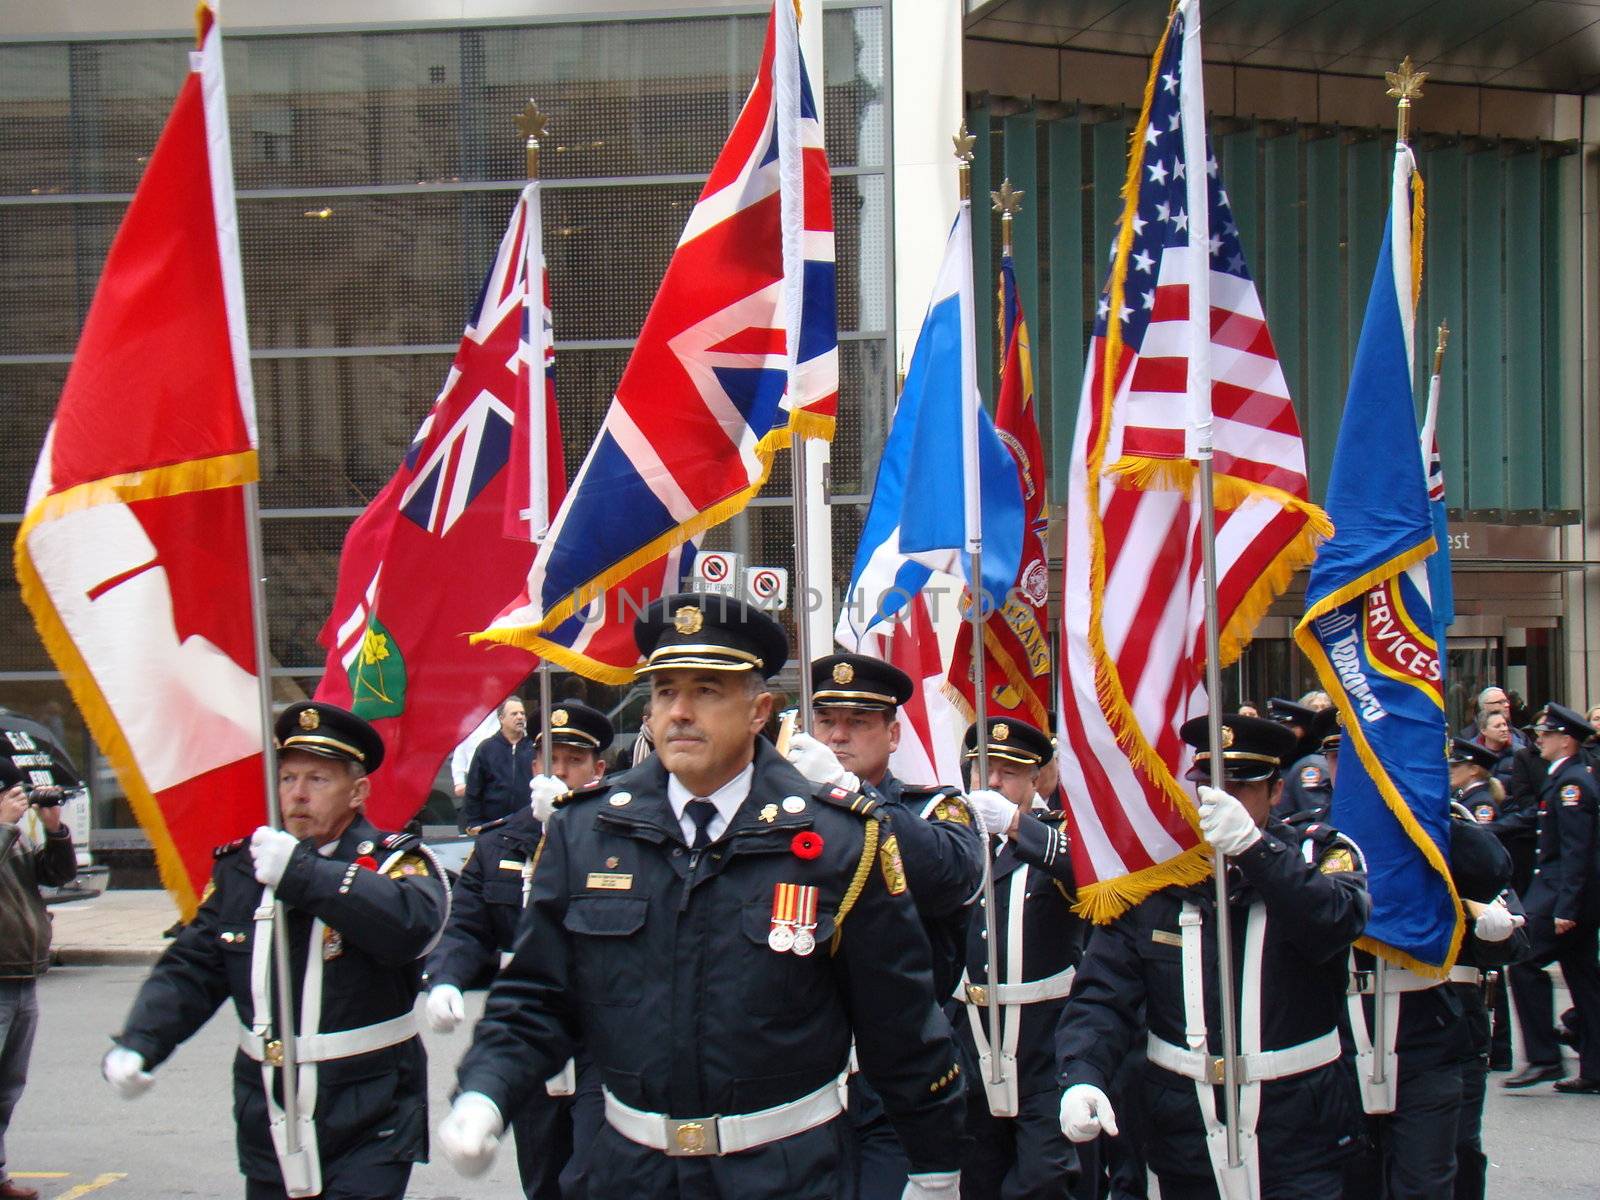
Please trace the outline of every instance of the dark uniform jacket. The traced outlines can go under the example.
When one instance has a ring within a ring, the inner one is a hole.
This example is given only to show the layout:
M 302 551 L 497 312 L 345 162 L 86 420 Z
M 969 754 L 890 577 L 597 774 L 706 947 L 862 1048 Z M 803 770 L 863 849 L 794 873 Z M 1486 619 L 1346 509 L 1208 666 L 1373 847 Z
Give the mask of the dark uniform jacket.
M 1511 855 L 1513 866 L 1512 886 L 1525 897 L 1532 879 L 1537 837 L 1539 797 L 1548 773 L 1548 766 L 1535 749 L 1518 748 L 1509 760 L 1502 760 L 1495 772 L 1507 794 L 1491 827 Z
M 69 829 L 64 825 L 54 833 L 47 832 L 42 846 L 34 850 L 22 841 L 17 825 L 0 825 L 0 979 L 35 978 L 48 968 L 52 922 L 37 888 L 41 885 L 62 886 L 76 876 L 76 857 Z
M 1284 774 L 1284 783 L 1278 803 L 1274 806 L 1273 817 L 1285 820 L 1311 812 L 1318 820 L 1324 818 L 1331 804 L 1332 782 L 1326 757 L 1319 752 L 1300 757 Z
M 1582 754 L 1576 754 L 1553 766 L 1541 789 L 1537 822 L 1537 850 L 1533 880 L 1524 899 L 1529 914 L 1583 922 L 1600 922 L 1600 841 L 1597 837 L 1597 824 L 1600 820 L 1600 789 Z
M 1023 867 L 1030 868 L 1024 891 L 1022 982 L 1034 982 L 1077 966 L 1084 946 L 1084 921 L 1071 911 L 1076 894 L 1062 812 L 1021 813 L 1015 841 L 1006 840 L 994 862 L 996 958 L 1002 981 L 1006 981 L 1012 878 Z M 1057 1064 L 1054 1036 L 1066 998 L 1022 1005 L 1017 1047 L 1019 1098 L 1056 1089 Z M 979 987 L 988 981 L 987 929 L 981 902 L 970 923 L 966 955 L 968 984 Z M 978 1070 L 977 1050 L 967 1009 L 976 1012 L 988 1041 L 987 1007 L 962 1003 L 951 1019 L 973 1072 Z M 976 1077 L 969 1082 L 974 1092 L 982 1086 Z
M 1230 900 L 1236 979 L 1242 977 L 1247 909 L 1258 898 L 1266 907 L 1260 1005 L 1262 1050 L 1280 1049 L 1300 1044 L 1335 1029 L 1345 1005 L 1349 948 L 1365 925 L 1371 907 L 1359 856 L 1350 843 L 1323 824 L 1301 830 L 1272 821 L 1254 846 L 1230 860 Z M 1186 1044 L 1179 918 L 1185 900 L 1194 903 L 1201 913 L 1206 1019 L 1211 1054 L 1221 1054 L 1214 887 L 1209 883 L 1191 887 L 1168 886 L 1106 925 L 1095 928 L 1056 1035 L 1063 1087 L 1085 1082 L 1106 1090 L 1131 1045 L 1144 1036 L 1141 1006 L 1151 1032 L 1177 1047 Z M 1333 1165 L 1355 1147 L 1361 1120 L 1360 1103 L 1348 1065 L 1337 1061 L 1305 1073 L 1263 1083 L 1257 1132 L 1262 1173 L 1268 1179 Z M 1154 1134 L 1144 1143 L 1150 1165 L 1159 1175 L 1198 1179 L 1212 1178 L 1195 1081 L 1146 1063 L 1142 1081 L 1143 1122 Z M 1303 841 L 1312 843 L 1308 864 Z
M 1453 794 L 1452 799 L 1467 809 L 1478 823 L 1491 827 L 1502 815 L 1503 798 L 1497 798 L 1490 780 L 1476 780 Z
M 381 833 L 359 815 L 327 858 L 306 842 L 295 848 L 276 893 L 288 908 L 290 954 L 297 1013 L 313 916 L 325 921 L 321 1033 L 362 1027 L 411 1013 L 419 987 L 422 960 L 446 920 L 447 886 L 413 835 Z M 152 1070 L 204 1024 L 231 995 L 239 1021 L 248 1027 L 254 1019 L 251 983 L 252 947 L 270 928 L 252 920 L 264 889 L 256 880 L 246 842 L 219 848 L 211 882 L 194 920 L 182 929 L 142 986 L 117 1043 L 141 1054 Z M 427 1062 L 419 1037 L 394 1046 L 319 1064 L 315 1122 L 325 1178 L 332 1164 L 347 1155 L 372 1163 L 427 1160 Z M 280 1175 L 270 1136 L 261 1065 L 239 1051 L 234 1060 L 234 1107 L 240 1170 L 251 1178 L 273 1181 Z M 362 856 L 383 865 L 403 851 L 385 873 L 355 863 Z M 281 1038 L 286 1021 L 273 1026 Z
M 970 812 L 957 789 L 909 786 L 888 773 L 880 785 L 863 789 L 881 803 L 876 813 L 887 821 L 897 837 L 910 889 L 932 949 L 936 993 L 941 999 L 949 994 L 959 978 L 973 903 L 982 887 L 982 847 Z M 931 803 L 934 807 L 925 819 L 922 814 Z
M 525 736 L 513 746 L 501 731 L 497 731 L 479 745 L 470 763 L 460 816 L 462 827 L 468 829 L 508 816 L 529 805 L 534 753 L 534 739 Z
M 523 907 L 524 889 L 524 865 L 532 859 L 543 831 L 527 804 L 519 812 L 483 827 L 452 890 L 452 905 L 449 923 L 427 962 L 428 985 L 450 984 L 462 990 L 486 986 L 500 967 L 500 952 L 510 952 Z
M 853 1034 L 862 1071 L 883 1099 L 915 1171 L 954 1170 L 959 1162 L 963 1086 L 948 1025 L 935 1004 L 928 949 L 890 831 L 879 826 L 870 799 L 806 781 L 764 741 L 757 740 L 751 791 L 722 836 L 704 851 L 689 850 L 668 799 L 666 771 L 657 757 L 561 800 L 547 827 L 514 957 L 496 980 L 458 1076 L 461 1090 L 482 1092 L 509 1115 L 582 1044 L 592 1057 L 605 1087 L 627 1106 L 682 1119 L 713 1114 L 746 1114 L 800 1098 L 826 1085 L 845 1069 Z M 835 1196 L 840 1142 L 833 1123 L 747 1152 L 713 1159 L 674 1159 L 626 1140 L 608 1125 L 597 1144 L 589 1184 L 591 1198 L 676 1195 L 678 1170 L 708 1171 L 720 1194 L 747 1200 Z M 814 953 L 777 953 L 767 944 L 778 882 L 819 888 Z M 797 833 L 820 835 L 821 854 L 808 860 L 794 852 Z

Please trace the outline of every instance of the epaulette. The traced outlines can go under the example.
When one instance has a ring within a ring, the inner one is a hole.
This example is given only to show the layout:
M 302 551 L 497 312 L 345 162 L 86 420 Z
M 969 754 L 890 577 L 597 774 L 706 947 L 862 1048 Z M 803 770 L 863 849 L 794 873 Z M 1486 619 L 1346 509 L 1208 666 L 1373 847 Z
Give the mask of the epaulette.
M 1049 825 L 1060 826 L 1066 822 L 1068 816 L 1063 810 L 1055 809 L 1040 809 L 1036 808 L 1029 810 L 1029 815 Z
M 213 851 L 213 858 L 219 860 L 244 848 L 249 842 L 249 837 L 243 837 L 223 845 L 217 846 Z
M 552 802 L 552 808 L 560 808 L 580 800 L 589 799 L 605 793 L 613 789 L 616 781 L 612 780 L 601 779 L 583 787 L 569 791 L 555 798 Z
M 1306 861 L 1317 866 L 1325 875 L 1349 871 L 1367 871 L 1363 853 L 1355 842 L 1332 826 L 1324 822 L 1316 822 L 1305 827 L 1303 831 L 1305 843 L 1309 848 Z
M 879 806 L 879 802 L 863 793 L 830 784 L 820 784 L 813 791 L 814 798 L 831 806 L 848 811 L 864 819 L 872 815 Z
M 928 800 L 938 796 L 961 795 L 960 790 L 948 785 L 912 785 L 901 783 L 901 797 L 903 801 Z
M 418 835 L 402 832 L 385 834 L 378 843 L 379 847 L 385 851 L 392 852 L 407 849 L 416 845 L 421 844 L 422 840 Z
M 480 835 L 506 825 L 512 816 L 508 815 L 488 822 L 484 823 L 477 828 Z

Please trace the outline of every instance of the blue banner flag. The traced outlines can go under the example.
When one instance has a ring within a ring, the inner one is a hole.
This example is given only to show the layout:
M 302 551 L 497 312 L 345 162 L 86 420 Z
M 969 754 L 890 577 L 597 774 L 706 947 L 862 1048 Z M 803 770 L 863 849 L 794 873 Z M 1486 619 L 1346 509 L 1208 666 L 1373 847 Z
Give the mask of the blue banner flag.
M 1311 571 L 1304 614 L 1295 635 L 1339 710 L 1345 735 L 1334 788 L 1331 821 L 1360 845 L 1366 859 L 1374 911 L 1359 945 L 1399 965 L 1436 977 L 1446 973 L 1458 950 L 1464 926 L 1448 863 L 1449 789 L 1441 662 L 1430 601 L 1427 561 L 1437 547 L 1411 388 L 1415 300 L 1411 152 L 1403 143 L 1397 149 L 1393 199 L 1351 375 L 1325 506 L 1337 532 L 1321 548 Z
M 1016 464 L 997 433 L 977 391 L 970 205 L 963 201 L 955 220 L 881 460 L 839 626 L 839 637 L 850 645 L 879 621 L 893 617 L 925 586 L 935 569 L 960 577 L 976 592 L 968 550 L 975 533 L 981 537 L 982 588 L 986 592 L 985 609 L 1003 604 L 1019 568 L 1026 517 Z

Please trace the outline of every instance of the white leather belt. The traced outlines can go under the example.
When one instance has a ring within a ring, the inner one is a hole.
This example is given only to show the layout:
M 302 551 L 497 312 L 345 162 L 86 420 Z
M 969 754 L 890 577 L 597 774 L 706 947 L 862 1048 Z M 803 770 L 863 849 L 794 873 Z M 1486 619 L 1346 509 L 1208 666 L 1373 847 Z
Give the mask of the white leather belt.
M 1383 992 L 1392 995 L 1426 990 L 1439 986 L 1447 980 L 1441 978 L 1424 976 L 1403 967 L 1388 965 L 1384 975 Z M 1351 969 L 1347 995 L 1374 995 L 1377 991 L 1377 972 L 1369 970 L 1357 970 Z M 1478 982 L 1477 968 L 1456 968 L 1451 971 L 1450 981 L 1467 982 Z M 1470 972 L 1470 976 L 1458 979 L 1455 973 L 1458 969 Z
M 1018 983 L 1002 983 L 995 989 L 998 1003 L 1002 1006 L 1030 1004 L 1064 998 L 1069 995 L 1075 975 L 1075 968 L 1068 968 L 1053 975 L 1037 980 Z M 987 1005 L 989 992 L 985 985 L 967 984 L 954 993 L 960 1002 L 982 1007 Z
M 1337 1060 L 1340 1054 L 1340 1044 L 1337 1032 L 1332 1030 L 1309 1041 L 1283 1049 L 1241 1053 L 1239 1059 L 1241 1084 L 1264 1082 L 1300 1074 Z M 1197 1082 L 1220 1086 L 1223 1082 L 1223 1061 L 1221 1057 L 1175 1045 L 1151 1033 L 1147 1039 L 1147 1055 L 1151 1063 Z
M 418 1031 L 414 1013 L 407 1013 L 390 1020 L 359 1028 L 300 1036 L 296 1041 L 297 1061 L 301 1063 L 321 1062 L 352 1057 L 397 1045 L 415 1037 Z M 281 1045 L 278 1041 L 265 1042 L 261 1033 L 241 1024 L 238 1039 L 240 1049 L 256 1062 L 269 1061 L 273 1065 L 282 1065 Z
M 1464 983 L 1479 985 L 1483 983 L 1485 974 L 1480 968 L 1469 966 L 1456 966 L 1451 969 L 1448 979 L 1451 983 Z
M 750 1114 L 682 1119 L 636 1109 L 620 1101 L 609 1089 L 603 1089 L 606 1122 L 629 1140 L 673 1157 L 726 1155 L 758 1147 L 818 1127 L 844 1111 L 841 1086 L 846 1074 L 798 1099 Z

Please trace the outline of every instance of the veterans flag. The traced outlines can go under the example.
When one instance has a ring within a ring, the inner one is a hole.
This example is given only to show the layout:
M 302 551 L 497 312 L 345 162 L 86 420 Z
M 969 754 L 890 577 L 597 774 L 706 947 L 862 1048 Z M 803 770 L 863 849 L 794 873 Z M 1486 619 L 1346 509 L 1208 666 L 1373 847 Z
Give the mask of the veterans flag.
M 1002 256 L 999 296 L 1000 331 L 1004 357 L 993 427 L 1015 462 L 1024 506 L 1023 546 L 1018 572 L 1002 604 L 984 622 L 985 681 L 989 692 L 988 715 L 1011 714 L 1042 730 L 1049 730 L 1052 680 L 1047 608 L 1049 575 L 1044 536 L 1047 527 L 1045 463 L 1036 415 L 1029 335 L 1017 287 L 1009 245 Z M 973 634 L 970 622 L 960 624 L 948 677 L 950 686 L 971 721 L 974 710 Z
M 599 594 L 698 534 L 740 512 L 766 481 L 774 456 L 795 435 L 831 437 L 839 385 L 830 178 L 821 125 L 799 45 L 797 20 L 792 0 L 777 0 L 773 7 L 757 78 L 680 238 L 606 416 L 531 568 L 520 603 L 501 614 L 478 638 L 551 654 L 548 635 Z
M 1437 548 L 1412 394 L 1414 324 L 1422 217 L 1412 218 L 1414 164 L 1410 148 L 1397 144 L 1391 206 L 1358 344 L 1329 482 L 1328 507 L 1338 533 L 1321 547 L 1311 571 L 1304 614 L 1294 634 L 1340 712 L 1345 744 L 1333 793 L 1331 821 L 1363 848 L 1373 909 L 1360 945 L 1392 962 L 1437 978 L 1446 974 L 1458 951 L 1464 923 L 1449 868 L 1449 786 L 1441 662 L 1431 607 L 1427 559 Z
M 200 7 L 198 49 L 108 254 L 32 480 L 13 555 L 21 594 L 96 743 L 105 751 L 154 850 L 162 880 L 185 918 L 192 917 L 212 865 L 211 849 L 264 823 L 263 731 L 248 562 L 245 487 L 258 479 L 257 438 L 238 242 L 220 31 L 209 8 Z
M 564 490 L 565 472 L 551 373 L 553 366 L 536 181 L 519 195 L 446 379 L 395 474 L 347 531 L 335 599 L 320 639 L 329 652 L 316 698 L 349 708 L 372 723 L 386 745 L 386 768 L 373 775 L 368 811 L 377 824 L 399 829 L 425 802 L 444 757 L 536 667 L 538 658 L 513 646 L 472 647 L 468 636 L 488 622 L 525 579 L 536 549 L 533 541 Z
M 1206 132 L 1197 16 L 1179 4 L 1156 51 L 1134 135 L 1107 288 L 1101 293 L 1074 441 L 1068 486 L 1058 739 L 1081 907 L 1092 920 L 1105 921 L 1160 887 L 1203 880 L 1211 872 L 1193 801 L 1179 780 L 1191 758 L 1177 731 L 1185 720 L 1209 711 L 1204 684 L 1205 634 L 1196 456 L 1209 436 L 1214 450 L 1219 618 L 1223 664 L 1237 657 L 1263 613 L 1329 530 L 1326 517 L 1309 502 L 1300 431 Z

